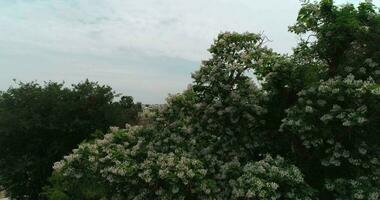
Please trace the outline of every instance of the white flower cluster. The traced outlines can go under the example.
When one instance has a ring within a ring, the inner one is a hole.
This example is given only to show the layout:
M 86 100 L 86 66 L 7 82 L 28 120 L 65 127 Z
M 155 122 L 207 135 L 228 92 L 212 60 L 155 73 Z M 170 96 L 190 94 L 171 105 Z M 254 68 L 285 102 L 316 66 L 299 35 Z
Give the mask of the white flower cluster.
M 380 167 L 377 161 L 379 148 L 378 143 L 373 143 L 372 138 L 379 138 L 375 135 L 378 130 L 370 130 L 369 127 L 377 126 L 375 122 L 368 119 L 378 114 L 375 107 L 369 108 L 368 105 L 377 106 L 372 103 L 380 100 L 379 94 L 372 93 L 374 82 L 370 81 L 355 80 L 354 75 L 350 75 L 344 78 L 338 77 L 320 82 L 320 85 L 314 89 L 303 90 L 298 93 L 298 104 L 287 111 L 287 116 L 283 121 L 280 131 L 289 131 L 297 136 L 301 141 L 310 156 L 318 155 L 319 159 L 323 155 L 320 163 L 322 168 L 326 167 L 325 170 L 330 170 L 333 168 L 340 169 L 355 168 L 358 174 L 360 172 L 372 173 L 374 179 L 379 179 L 380 175 L 377 171 Z M 336 199 L 371 199 L 377 199 L 376 194 L 380 192 L 379 190 L 372 194 L 362 192 L 358 191 L 352 192 L 336 197 Z M 341 180 L 336 182 L 327 184 L 326 188 L 338 193 L 332 188 L 342 188 L 344 184 Z M 345 198 L 342 196 L 353 195 Z
M 312 193 L 307 190 L 307 185 L 304 184 L 303 176 L 297 167 L 287 164 L 282 157 L 273 158 L 270 156 L 266 156 L 263 160 L 256 162 L 246 164 L 243 169 L 243 174 L 238 178 L 236 182 L 232 182 L 234 186 L 233 195 L 238 198 L 255 199 L 306 199 L 312 199 Z M 290 187 L 289 191 L 284 192 L 280 191 L 286 187 Z
M 325 182 L 325 188 L 330 191 L 334 191 L 337 195 L 336 195 L 335 199 L 342 200 L 346 199 L 361 200 L 380 200 L 380 189 L 375 184 L 380 180 L 375 177 L 369 177 L 361 176 L 356 179 L 344 179 L 340 178 L 333 181 L 329 180 Z

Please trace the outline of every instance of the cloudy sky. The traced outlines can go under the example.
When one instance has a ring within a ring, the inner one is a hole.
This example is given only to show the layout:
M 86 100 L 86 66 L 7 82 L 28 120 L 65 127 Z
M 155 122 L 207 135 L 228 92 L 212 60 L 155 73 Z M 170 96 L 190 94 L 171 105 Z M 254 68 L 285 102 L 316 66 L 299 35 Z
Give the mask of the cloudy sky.
M 217 34 L 222 31 L 255 32 L 263 32 L 273 41 L 268 45 L 281 53 L 289 52 L 296 42 L 296 37 L 287 32 L 287 27 L 295 22 L 297 12 L 300 7 L 298 0 L 144 0 L 0 0 L 0 90 L 6 90 L 12 83 L 12 78 L 21 81 L 64 81 L 68 84 L 76 83 L 87 78 L 111 86 L 119 93 L 131 95 L 138 101 L 145 103 L 162 103 L 168 94 L 180 92 L 191 82 L 190 73 L 198 68 L 201 60 L 208 57 L 207 49 Z M 340 4 L 348 1 L 340 0 Z M 374 1 L 379 4 L 380 0 Z

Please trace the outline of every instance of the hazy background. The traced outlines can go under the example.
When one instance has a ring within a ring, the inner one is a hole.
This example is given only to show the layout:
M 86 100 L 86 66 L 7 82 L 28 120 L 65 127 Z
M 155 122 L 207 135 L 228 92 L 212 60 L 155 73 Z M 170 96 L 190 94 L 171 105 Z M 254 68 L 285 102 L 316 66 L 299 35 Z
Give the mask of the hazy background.
M 190 73 L 197 69 L 201 60 L 208 57 L 207 49 L 217 34 L 222 31 L 255 32 L 262 32 L 272 40 L 268 45 L 278 51 L 284 53 L 290 52 L 298 40 L 293 34 L 287 32 L 288 26 L 295 22 L 300 5 L 298 0 L 175 0 L 0 0 L 0 90 L 4 90 L 13 84 L 12 79 L 20 81 L 64 81 L 68 84 L 76 83 L 87 78 L 113 87 L 117 92 L 134 96 L 136 100 L 145 103 L 163 103 L 168 93 L 176 93 L 182 91 L 191 81 Z M 360 0 L 346 1 L 342 0 L 338 3 L 351 2 L 356 3 Z M 380 5 L 380 0 L 375 0 L 375 4 Z

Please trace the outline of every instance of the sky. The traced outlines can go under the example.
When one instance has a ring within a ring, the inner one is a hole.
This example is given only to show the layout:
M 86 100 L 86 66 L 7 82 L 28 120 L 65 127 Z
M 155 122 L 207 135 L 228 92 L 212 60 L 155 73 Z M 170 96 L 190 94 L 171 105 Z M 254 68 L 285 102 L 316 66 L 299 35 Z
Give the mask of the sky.
M 198 69 L 201 61 L 209 57 L 207 50 L 219 32 L 228 31 L 264 33 L 271 41 L 268 46 L 281 53 L 289 53 L 297 41 L 297 36 L 287 32 L 288 26 L 294 24 L 301 2 L 296 0 L 143 0 L 0 0 L 0 90 L 5 90 L 14 84 L 13 79 L 24 82 L 31 81 L 64 81 L 68 85 L 87 79 L 111 86 L 117 93 L 133 96 L 135 100 L 144 103 L 163 103 L 168 95 L 183 91 L 192 82 L 190 73 Z M 344 1 L 339 0 L 338 3 L 351 2 L 356 4 L 359 0 Z M 374 0 L 375 4 L 380 5 L 380 0 Z

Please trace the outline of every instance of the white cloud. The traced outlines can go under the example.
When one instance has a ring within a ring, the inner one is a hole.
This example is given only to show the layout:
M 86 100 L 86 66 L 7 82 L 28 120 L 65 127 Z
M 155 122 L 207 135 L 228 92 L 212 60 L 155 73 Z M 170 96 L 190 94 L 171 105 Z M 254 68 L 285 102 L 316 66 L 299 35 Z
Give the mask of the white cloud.
M 22 1 L 4 6 L 0 9 L 3 14 L 0 22 L 6 29 L 1 40 L 17 41 L 48 48 L 54 48 L 67 52 L 86 51 L 93 53 L 112 53 L 120 48 L 134 48 L 147 53 L 197 60 L 206 55 L 206 50 L 212 40 L 218 32 L 226 30 L 259 32 L 265 30 L 269 37 L 275 41 L 273 45 L 281 51 L 288 51 L 293 43 L 291 35 L 286 34 L 287 26 L 294 21 L 299 4 L 297 1 L 273 1 L 229 0 L 212 0 L 208 1 L 200 0 L 187 1 L 179 0 L 142 0 L 136 1 L 114 0 L 105 1 L 95 0 L 77 0 L 63 1 L 59 0 L 43 1 Z

